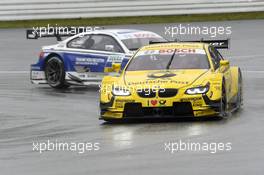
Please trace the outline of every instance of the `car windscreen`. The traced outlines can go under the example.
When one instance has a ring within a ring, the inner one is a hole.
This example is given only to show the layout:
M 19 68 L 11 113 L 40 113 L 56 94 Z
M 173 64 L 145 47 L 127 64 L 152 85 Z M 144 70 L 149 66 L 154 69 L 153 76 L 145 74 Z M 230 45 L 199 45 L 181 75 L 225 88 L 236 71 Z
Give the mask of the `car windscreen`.
M 184 49 L 179 48 L 179 49 L 152 50 L 140 51 L 135 55 L 128 65 L 126 71 L 130 71 L 151 70 L 174 69 L 209 69 L 209 64 L 207 56 L 204 50 L 202 49 L 190 49 L 182 48 Z
M 123 39 L 122 41 L 129 50 L 132 51 L 138 50 L 140 48 L 146 45 L 149 45 L 150 41 L 153 42 L 166 42 L 166 40 L 162 38 L 158 38 L 156 37 L 154 38 L 151 37 L 147 38 L 133 38 Z

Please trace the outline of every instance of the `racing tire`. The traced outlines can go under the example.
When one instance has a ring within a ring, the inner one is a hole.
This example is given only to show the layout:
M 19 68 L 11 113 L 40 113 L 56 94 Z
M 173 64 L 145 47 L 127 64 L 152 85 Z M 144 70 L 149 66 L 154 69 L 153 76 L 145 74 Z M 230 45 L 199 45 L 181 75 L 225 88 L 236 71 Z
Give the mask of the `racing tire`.
M 46 61 L 45 68 L 45 74 L 47 82 L 52 88 L 59 89 L 64 89 L 69 87 L 69 86 L 65 81 L 65 73 L 63 61 L 58 57 L 56 56 L 54 56 L 50 58 Z
M 236 106 L 236 110 L 239 110 L 243 104 L 243 88 L 242 75 L 241 71 L 239 68 L 238 77 L 238 90 L 235 106 Z
M 227 106 L 228 108 L 227 98 L 226 94 L 225 81 L 223 81 L 222 86 L 222 93 L 220 103 L 220 117 L 222 118 L 227 117 Z

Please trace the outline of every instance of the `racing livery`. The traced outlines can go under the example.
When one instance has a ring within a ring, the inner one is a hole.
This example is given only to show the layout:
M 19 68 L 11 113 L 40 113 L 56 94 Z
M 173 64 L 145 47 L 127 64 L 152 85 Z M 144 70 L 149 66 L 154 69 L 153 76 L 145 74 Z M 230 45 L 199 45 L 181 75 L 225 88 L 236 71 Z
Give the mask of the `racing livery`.
M 161 41 L 165 41 L 162 37 L 155 33 L 147 31 L 126 29 L 107 29 L 105 30 L 98 30 L 90 32 L 77 34 L 55 45 L 48 46 L 44 46 L 39 56 L 39 61 L 35 64 L 31 65 L 31 82 L 35 84 L 48 84 L 52 87 L 57 88 L 64 88 L 70 85 L 82 85 L 99 84 L 104 76 L 116 72 L 123 69 L 132 55 L 136 50 L 144 45 L 146 45 L 151 41 L 157 42 Z
M 224 117 L 230 112 L 240 108 L 242 101 L 242 75 L 239 67 L 229 65 L 229 61 L 222 57 L 217 48 L 223 48 L 222 45 L 210 44 L 203 42 L 167 42 L 145 46 L 138 50 L 128 63 L 120 75 L 110 76 L 103 77 L 101 88 L 100 101 L 101 119 L 108 121 L 133 118 L 164 117 L 187 116 L 195 117 L 208 116 L 215 116 Z

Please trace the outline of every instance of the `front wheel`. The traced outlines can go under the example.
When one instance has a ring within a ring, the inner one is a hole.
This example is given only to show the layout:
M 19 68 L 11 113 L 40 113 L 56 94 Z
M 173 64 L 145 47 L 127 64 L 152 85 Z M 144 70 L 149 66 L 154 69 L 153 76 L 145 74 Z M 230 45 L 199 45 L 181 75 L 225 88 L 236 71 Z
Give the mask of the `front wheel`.
M 61 59 L 55 56 L 47 60 L 45 68 L 45 74 L 47 82 L 51 87 L 58 89 L 70 87 L 65 83 L 65 74 L 64 65 Z

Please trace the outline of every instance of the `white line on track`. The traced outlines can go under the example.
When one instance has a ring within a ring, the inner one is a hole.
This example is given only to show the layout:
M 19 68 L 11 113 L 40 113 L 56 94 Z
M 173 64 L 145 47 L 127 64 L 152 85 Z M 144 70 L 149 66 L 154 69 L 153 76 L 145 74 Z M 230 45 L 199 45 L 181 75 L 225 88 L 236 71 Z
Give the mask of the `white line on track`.
M 28 74 L 31 72 L 29 71 L 0 71 L 0 74 Z M 264 70 L 242 70 L 242 72 L 249 73 L 264 73 Z
M 253 71 L 249 70 L 243 71 L 242 69 L 242 72 L 251 73 L 264 73 L 264 69 L 263 71 L 259 70 L 260 71 Z
M 0 74 L 27 74 L 30 72 L 28 71 L 0 71 Z
M 244 55 L 240 56 L 237 55 L 233 56 L 228 56 L 225 58 L 237 58 L 235 59 L 244 58 L 249 58 L 260 57 L 264 57 L 264 55 Z

